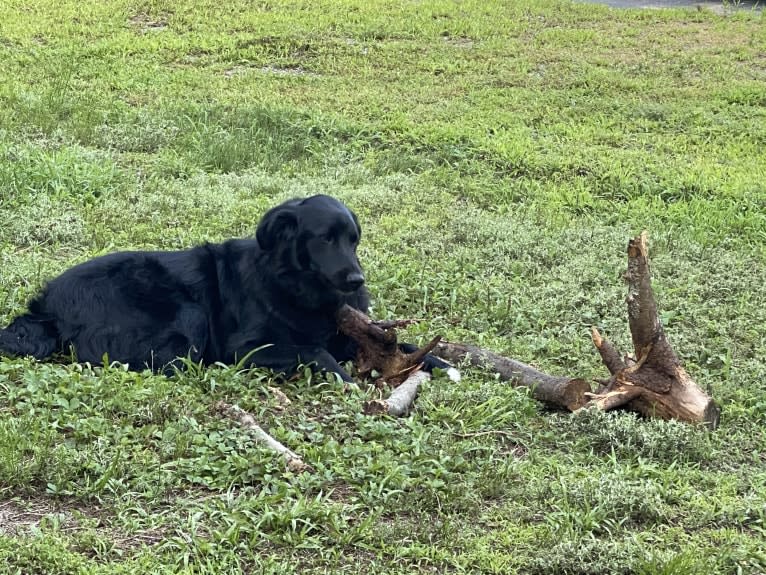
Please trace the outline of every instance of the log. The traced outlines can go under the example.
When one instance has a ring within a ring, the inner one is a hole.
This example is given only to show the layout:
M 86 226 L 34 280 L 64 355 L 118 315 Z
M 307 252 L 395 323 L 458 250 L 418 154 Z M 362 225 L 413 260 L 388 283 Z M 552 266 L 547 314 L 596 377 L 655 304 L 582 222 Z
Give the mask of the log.
M 255 419 L 252 415 L 235 404 L 229 404 L 220 400 L 214 407 L 215 410 L 235 421 L 253 435 L 255 440 L 264 445 L 270 450 L 282 455 L 289 470 L 296 473 L 309 469 L 309 466 L 303 462 L 302 458 L 270 435 L 258 425 Z
M 421 385 L 430 380 L 430 374 L 426 372 L 417 370 L 411 373 L 407 379 L 393 390 L 388 399 L 376 399 L 366 402 L 364 408 L 364 413 L 369 415 L 376 414 L 386 414 L 394 416 L 401 416 L 406 415 L 410 411 Z
M 456 364 L 466 361 L 475 367 L 488 368 L 499 374 L 501 379 L 517 386 L 530 388 L 532 397 L 552 407 L 574 411 L 584 406 L 587 401 L 585 393 L 591 391 L 590 384 L 582 379 L 549 375 L 519 361 L 499 355 L 485 349 L 470 345 L 455 343 L 439 342 L 434 350 L 434 354 Z
M 715 430 L 720 420 L 720 408 L 693 380 L 685 370 L 664 332 L 652 290 L 648 253 L 647 232 L 630 240 L 628 246 L 628 268 L 625 276 L 628 286 L 627 304 L 629 327 L 632 339 L 634 356 L 623 361 L 615 347 L 600 335 L 596 328 L 592 328 L 592 340 L 612 377 L 594 394 L 588 394 L 589 403 L 604 408 L 626 407 L 648 416 L 705 424 Z

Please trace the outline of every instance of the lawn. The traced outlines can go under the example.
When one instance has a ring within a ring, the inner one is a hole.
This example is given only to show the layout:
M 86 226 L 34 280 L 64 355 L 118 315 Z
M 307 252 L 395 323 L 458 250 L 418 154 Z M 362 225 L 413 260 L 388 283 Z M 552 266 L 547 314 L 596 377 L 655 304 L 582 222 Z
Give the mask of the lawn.
M 424 388 L 410 417 L 396 419 L 362 416 L 362 403 L 378 393 L 364 382 L 351 387 L 308 373 L 279 387 L 292 403 L 284 404 L 269 373 L 224 366 L 193 368 L 172 378 L 62 362 L 0 359 L 0 574 L 257 573 L 616 573 L 655 574 L 766 573 L 766 27 L 759 11 L 720 15 L 704 10 L 618 10 L 557 0 L 376 2 L 358 0 L 104 1 L 5 0 L 0 31 L 0 323 L 12 319 L 47 278 L 86 258 L 122 249 L 173 249 L 252 233 L 264 210 L 287 198 L 322 192 L 341 198 L 358 214 L 364 230 L 361 252 L 377 318 L 426 318 L 405 335 L 420 342 L 436 334 L 493 349 L 550 373 L 596 379 L 605 375 L 588 335 L 593 324 L 624 349 L 629 348 L 623 286 L 627 239 L 645 229 L 649 232 L 654 286 L 668 336 L 694 379 L 723 407 L 718 430 L 636 417 L 630 413 L 555 413 L 483 369 L 466 369 L 460 385 L 440 376 Z M 237 403 L 312 465 L 299 475 L 212 408 L 220 400 Z

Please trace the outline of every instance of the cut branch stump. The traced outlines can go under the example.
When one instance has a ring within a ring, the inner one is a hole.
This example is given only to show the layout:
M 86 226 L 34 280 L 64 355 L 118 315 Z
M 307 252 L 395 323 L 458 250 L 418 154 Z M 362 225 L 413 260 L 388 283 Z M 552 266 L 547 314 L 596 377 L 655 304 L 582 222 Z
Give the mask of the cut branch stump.
M 377 399 L 367 402 L 364 407 L 364 414 L 379 414 L 383 413 L 396 416 L 402 416 L 409 413 L 422 383 L 430 379 L 430 374 L 419 370 L 423 363 L 425 356 L 433 350 L 441 338 L 437 336 L 425 346 L 410 353 L 401 350 L 397 341 L 395 328 L 410 325 L 416 320 L 374 321 L 360 311 L 346 305 L 336 314 L 339 330 L 358 342 L 357 367 L 360 377 L 364 378 L 369 377 L 376 371 L 379 375 L 377 382 L 381 388 L 383 382 L 394 388 L 388 399 Z
M 380 379 L 395 387 L 407 379 L 410 374 L 421 366 L 424 358 L 434 348 L 441 338 L 437 336 L 427 345 L 411 353 L 405 353 L 399 348 L 395 328 L 412 324 L 415 320 L 406 320 L 375 322 L 362 312 L 345 304 L 336 315 L 339 330 L 358 342 L 358 352 L 356 366 L 360 377 L 367 378 L 374 372 L 378 373 Z

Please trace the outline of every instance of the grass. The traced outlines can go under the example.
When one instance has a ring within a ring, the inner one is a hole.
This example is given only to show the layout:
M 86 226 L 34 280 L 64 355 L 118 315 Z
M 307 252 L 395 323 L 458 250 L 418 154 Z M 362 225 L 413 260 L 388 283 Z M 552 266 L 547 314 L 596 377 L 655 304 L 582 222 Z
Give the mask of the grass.
M 724 407 L 721 428 L 714 432 L 674 422 L 641 420 L 629 413 L 555 414 L 481 370 L 467 370 L 459 387 L 439 378 L 425 389 L 408 419 L 374 419 L 361 415 L 361 406 L 375 391 L 306 375 L 280 388 L 293 403 L 282 406 L 269 373 L 227 367 L 196 368 L 172 378 L 87 366 L 0 359 L 0 573 L 585 573 L 688 574 L 766 572 L 766 406 L 763 326 L 766 321 L 766 143 L 765 34 L 761 13 L 742 11 L 723 17 L 703 10 L 627 10 L 559 1 L 374 3 L 347 0 L 248 2 L 59 2 L 6 2 L 0 35 L 0 321 L 11 319 L 47 278 L 86 258 L 122 248 L 170 249 L 252 233 L 261 213 L 284 198 L 322 192 L 340 197 L 357 211 L 365 231 L 362 251 L 377 317 L 427 317 L 408 334 L 415 341 L 436 333 L 494 349 L 553 373 L 595 378 L 604 376 L 587 334 L 593 324 L 627 350 L 623 282 L 626 239 L 648 228 L 654 284 L 668 334 L 689 371 Z M 237 402 L 314 467 L 298 476 L 211 409 L 221 399 Z

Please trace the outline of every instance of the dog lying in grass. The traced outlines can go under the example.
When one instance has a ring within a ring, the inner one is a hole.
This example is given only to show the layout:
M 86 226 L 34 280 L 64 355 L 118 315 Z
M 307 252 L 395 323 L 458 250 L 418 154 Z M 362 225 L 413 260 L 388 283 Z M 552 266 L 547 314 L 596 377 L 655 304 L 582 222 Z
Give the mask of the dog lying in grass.
M 29 301 L 28 310 L 0 332 L 0 353 L 44 359 L 61 350 L 73 349 L 79 361 L 100 364 L 105 357 L 138 369 L 172 372 L 181 357 L 196 362 L 233 364 L 246 358 L 245 363 L 288 374 L 304 363 L 316 369 L 336 373 L 345 381 L 352 379 L 339 363 L 355 358 L 356 344 L 337 330 L 335 314 L 345 303 L 366 313 L 369 304 L 364 275 L 356 253 L 362 232 L 357 217 L 341 202 L 323 194 L 304 199 L 289 200 L 267 212 L 257 227 L 255 239 L 233 239 L 220 244 L 207 244 L 181 251 L 142 251 L 120 252 L 92 259 L 70 269 L 48 283 L 37 297 Z M 446 363 L 429 354 L 424 367 L 450 369 Z M 458 374 L 453 368 L 449 373 L 454 379 Z M 403 344 L 410 351 L 415 347 Z

